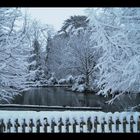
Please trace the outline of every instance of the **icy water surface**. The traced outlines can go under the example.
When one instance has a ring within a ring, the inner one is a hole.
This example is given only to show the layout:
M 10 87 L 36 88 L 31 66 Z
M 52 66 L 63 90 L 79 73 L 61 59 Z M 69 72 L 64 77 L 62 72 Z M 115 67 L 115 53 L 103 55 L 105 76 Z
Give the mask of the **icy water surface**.
M 82 93 L 77 93 L 70 91 L 65 88 L 61 88 L 57 87 L 49 88 L 39 87 L 37 88 L 32 88 L 31 90 L 27 91 L 21 95 L 15 97 L 15 101 L 14 99 L 13 103 L 21 104 L 34 105 L 40 105 L 57 106 L 78 106 L 76 107 L 83 106 L 99 106 L 104 100 L 104 98 L 102 98 L 99 96 L 91 94 L 86 94 L 86 95 Z
M 28 91 L 25 92 L 21 95 L 16 96 L 14 101 L 12 102 L 15 104 L 35 105 L 39 105 L 56 106 L 74 106 L 78 107 L 83 106 L 101 106 L 105 101 L 105 99 L 103 97 L 91 94 L 86 94 L 74 92 L 70 91 L 65 88 L 56 87 L 46 88 L 39 87 L 37 88 L 33 88 Z
M 59 87 L 35 87 L 25 92 L 21 95 L 16 96 L 14 100 L 10 103 L 16 104 L 29 105 L 37 105 L 56 106 L 63 106 L 82 107 L 100 107 L 98 106 L 102 107 L 103 111 L 122 111 L 124 110 L 123 106 L 129 106 L 124 104 L 122 105 L 118 103 L 117 103 L 113 105 L 109 105 L 105 103 L 108 99 L 103 97 L 104 96 L 100 96 L 93 94 L 89 93 L 87 94 L 74 92 L 70 91 L 65 88 Z M 125 96 L 125 100 L 127 100 L 126 98 Z M 123 98 L 123 101 L 125 104 L 124 100 Z

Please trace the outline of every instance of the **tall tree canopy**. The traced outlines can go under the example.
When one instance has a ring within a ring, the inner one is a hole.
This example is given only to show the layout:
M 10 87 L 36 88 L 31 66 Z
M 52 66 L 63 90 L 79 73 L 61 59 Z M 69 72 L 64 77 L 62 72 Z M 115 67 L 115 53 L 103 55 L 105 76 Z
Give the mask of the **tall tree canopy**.
M 113 94 L 114 98 L 110 101 L 112 101 L 122 94 L 126 92 L 136 93 L 140 92 L 140 86 L 139 88 L 140 82 L 140 50 L 139 43 L 140 34 L 139 29 L 140 25 L 140 8 L 92 8 L 88 10 L 87 9 L 88 16 L 90 23 L 90 25 L 92 28 L 91 43 L 98 49 L 103 51 L 102 55 L 100 58 L 96 67 L 99 70 L 100 74 L 98 81 L 98 86 L 100 90 L 98 93 L 104 95 Z M 117 95 L 117 90 L 119 93 L 119 95 Z

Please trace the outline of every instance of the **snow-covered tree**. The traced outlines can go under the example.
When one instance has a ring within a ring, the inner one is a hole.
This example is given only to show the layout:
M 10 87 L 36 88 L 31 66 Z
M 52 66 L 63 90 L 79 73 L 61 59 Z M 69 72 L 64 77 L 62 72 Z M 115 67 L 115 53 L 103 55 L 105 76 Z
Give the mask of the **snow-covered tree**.
M 8 102 L 8 98 L 12 98 L 14 95 L 18 94 L 21 89 L 25 88 L 25 76 L 27 71 L 26 66 L 26 60 L 28 52 L 26 39 L 25 38 L 26 35 L 23 32 L 22 28 L 18 26 L 18 21 L 21 20 L 21 13 L 19 9 L 15 8 L 0 8 L 0 54 L 0 100 L 1 102 L 5 100 L 6 101 Z
M 29 39 L 31 46 L 29 47 L 31 47 L 29 59 L 28 63 L 29 61 L 29 65 L 28 68 L 29 70 L 29 76 L 26 78 L 28 78 L 27 80 L 34 83 L 35 82 L 40 81 L 42 76 L 43 72 L 41 65 L 41 46 L 39 42 L 39 27 L 36 21 L 32 23 L 32 24 L 29 28 L 30 32 L 29 35 L 30 41 Z
M 127 92 L 133 93 L 137 93 L 140 92 L 140 87 L 139 89 L 140 81 L 139 79 L 140 75 L 140 46 L 139 48 L 140 42 L 139 43 L 140 34 L 139 30 L 140 22 L 140 8 L 92 8 L 88 10 L 87 11 L 89 19 L 90 25 L 92 27 L 91 44 L 93 44 L 94 45 L 96 49 L 101 50 L 102 54 L 100 58 L 96 67 L 99 71 L 98 88 L 99 86 L 100 91 L 97 93 L 105 95 L 112 94 L 113 98 L 110 102 L 114 101 L 117 98 L 121 95 Z
M 67 61 L 67 69 L 68 67 L 77 71 L 77 74 L 84 75 L 85 79 L 85 83 L 87 88 L 89 89 L 93 80 L 93 75 L 94 69 L 96 62 L 96 56 L 95 52 L 94 47 L 91 46 L 89 42 L 90 42 L 90 36 L 91 34 L 90 29 L 87 28 L 86 30 L 82 28 L 78 28 L 80 29 L 75 30 L 74 34 L 72 34 L 69 40 L 69 50 L 70 50 L 68 54 L 67 59 L 70 61 Z
M 87 28 L 88 22 L 87 17 L 86 16 L 76 15 L 78 16 L 75 15 L 73 16 L 72 16 L 64 21 L 63 25 L 60 31 L 58 32 L 64 32 L 67 36 L 70 32 L 71 34 L 74 30 L 75 32 L 75 29 L 82 28 L 84 29 Z
M 71 16 L 69 19 L 65 20 L 63 25 L 61 29 L 50 41 L 50 50 L 49 65 L 50 71 L 51 71 L 55 72 L 57 77 L 60 79 L 72 74 L 73 75 L 83 74 L 83 72 L 79 72 L 78 69 L 80 70 L 81 68 L 76 64 L 80 61 L 79 59 L 81 54 L 78 54 L 78 50 L 79 50 L 85 47 L 85 49 L 88 45 L 88 40 L 89 38 L 87 34 L 88 34 L 88 30 L 86 35 L 85 31 L 88 25 L 88 21 L 86 16 Z M 87 39 L 87 40 L 85 43 L 84 41 Z M 79 61 L 76 63 L 74 62 Z M 83 38 L 85 37 L 86 39 Z M 81 41 L 82 39 L 82 43 Z M 86 47 L 85 45 L 86 43 Z
M 43 81 L 46 82 L 46 80 L 48 72 L 47 63 L 48 51 L 49 51 L 47 47 L 49 37 L 52 31 L 50 26 L 48 25 L 43 25 L 38 21 L 30 21 L 28 27 L 29 25 L 28 30 L 29 36 L 30 48 L 29 65 L 29 73 L 28 78 L 27 80 L 34 84 L 41 84 Z
M 37 81 L 41 80 L 43 73 L 43 71 L 41 65 L 41 50 L 40 45 L 38 41 L 38 40 L 35 39 L 33 43 L 33 51 L 31 51 L 31 55 L 29 59 L 29 69 L 30 73 L 29 80 L 34 81 L 34 82 Z
M 65 55 L 64 58 L 66 58 L 64 62 L 63 63 L 65 66 L 65 70 L 68 71 L 76 73 L 76 75 L 83 75 L 85 78 L 85 82 L 87 90 L 88 89 L 92 86 L 92 82 L 93 82 L 95 76 L 93 77 L 94 68 L 96 63 L 96 61 L 98 54 L 90 43 L 91 29 L 88 24 L 89 22 L 89 21 L 86 16 L 71 16 L 70 18 L 65 21 L 61 31 L 65 31 L 67 34 L 69 38 L 68 40 L 67 47 L 64 48 Z
M 48 39 L 48 45 L 49 51 L 48 58 L 47 62 L 48 70 L 51 74 L 53 71 L 58 79 L 63 78 L 70 72 L 68 71 L 66 71 L 65 68 L 66 65 L 64 65 L 64 61 L 67 61 L 67 57 L 65 57 L 66 53 L 67 55 L 68 49 L 67 52 L 65 51 L 67 48 L 67 43 L 69 38 L 63 33 L 64 34 L 56 34 L 52 39 L 51 37 L 49 41 Z

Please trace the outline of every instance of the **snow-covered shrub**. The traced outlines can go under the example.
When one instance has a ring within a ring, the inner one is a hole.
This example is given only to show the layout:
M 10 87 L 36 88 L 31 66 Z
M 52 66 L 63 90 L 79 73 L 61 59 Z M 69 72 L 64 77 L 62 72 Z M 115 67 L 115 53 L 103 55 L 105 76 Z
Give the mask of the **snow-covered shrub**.
M 74 77 L 71 75 L 69 75 L 66 79 L 66 83 L 69 84 L 73 84 L 74 82 Z
M 82 75 L 75 77 L 75 83 L 82 84 L 86 83 L 85 82 L 85 77 Z
M 68 84 L 67 83 L 66 79 L 61 79 L 57 82 L 61 85 L 64 84 Z
M 73 82 L 74 80 L 74 84 L 72 86 L 72 91 L 83 92 L 87 90 L 87 88 L 85 84 L 85 77 L 82 75 L 74 77 Z
M 75 83 L 72 87 L 72 91 L 77 91 L 79 84 Z
M 86 90 L 86 85 L 84 84 L 80 84 L 80 85 L 76 83 L 72 86 L 72 91 L 83 92 Z
M 77 91 L 80 92 L 84 92 L 86 89 L 86 85 L 84 84 L 80 84 L 78 87 Z
M 48 85 L 53 85 L 58 84 L 58 82 L 56 78 L 55 77 L 51 77 L 48 81 L 48 83 L 47 81 Z
M 40 80 L 40 82 L 43 86 L 44 84 L 47 85 L 48 84 L 48 80 Z

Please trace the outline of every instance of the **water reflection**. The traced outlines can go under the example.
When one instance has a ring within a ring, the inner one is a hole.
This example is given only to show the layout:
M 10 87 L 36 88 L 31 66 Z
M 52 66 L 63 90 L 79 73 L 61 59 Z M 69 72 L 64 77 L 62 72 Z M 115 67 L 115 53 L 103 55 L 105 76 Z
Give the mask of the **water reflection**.
M 16 96 L 14 101 L 12 102 L 15 104 L 35 105 L 39 105 L 56 106 L 100 106 L 101 102 L 103 102 L 103 98 L 102 100 L 101 97 L 99 101 L 99 96 L 98 96 L 91 94 L 76 93 L 69 91 L 64 88 L 60 88 L 56 87 L 58 88 L 32 88 L 31 90 L 27 91 L 20 96 Z
M 93 107 L 98 106 L 102 107 L 102 110 L 107 112 L 110 111 L 114 112 L 115 111 L 123 111 L 128 107 L 131 105 L 134 106 L 134 105 L 139 103 L 140 101 L 140 95 L 138 96 L 133 100 L 132 101 L 132 96 L 130 99 L 129 97 L 125 95 L 114 103 L 115 104 L 109 105 L 105 103 L 110 98 L 104 98 L 103 96 L 99 96 L 94 94 L 90 94 L 84 93 L 86 94 L 81 93 L 77 93 L 69 91 L 66 89 L 64 88 L 55 87 L 51 88 L 33 88 L 28 91 L 27 91 L 20 96 L 19 95 L 15 97 L 14 101 L 10 102 L 14 104 L 33 105 L 37 105 L 56 106 L 67 106 L 84 107 L 82 106 Z M 133 105 L 129 102 L 133 102 Z M 121 106 L 120 104 L 121 102 Z

